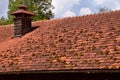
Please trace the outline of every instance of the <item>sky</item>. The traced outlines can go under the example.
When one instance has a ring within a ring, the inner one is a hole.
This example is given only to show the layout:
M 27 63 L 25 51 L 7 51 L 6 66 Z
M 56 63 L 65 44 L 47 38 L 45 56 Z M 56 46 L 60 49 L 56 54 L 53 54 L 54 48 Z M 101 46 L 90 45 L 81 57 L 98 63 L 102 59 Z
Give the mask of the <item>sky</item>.
M 120 0 L 52 0 L 52 3 L 55 8 L 53 11 L 54 15 L 55 13 L 55 18 L 60 18 L 72 16 L 79 16 L 91 14 L 97 13 L 99 12 L 99 8 L 106 7 L 113 10 L 119 10 L 120 8 Z M 5 17 L 7 18 L 8 5 L 8 1 L 10 0 L 0 0 L 0 17 L 4 16 Z

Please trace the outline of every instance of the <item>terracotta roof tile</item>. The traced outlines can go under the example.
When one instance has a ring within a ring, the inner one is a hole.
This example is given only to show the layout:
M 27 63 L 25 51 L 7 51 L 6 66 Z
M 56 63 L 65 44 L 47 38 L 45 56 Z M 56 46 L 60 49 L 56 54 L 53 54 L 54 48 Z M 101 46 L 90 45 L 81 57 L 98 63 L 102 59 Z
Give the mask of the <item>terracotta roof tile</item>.
M 12 28 L 10 27 L 6 27 L 10 29 L 5 29 L 4 27 L 0 27 L 0 72 L 14 71 L 18 71 L 39 70 L 56 70 L 77 69 L 119 69 L 120 67 L 120 15 L 120 11 L 113 11 L 115 12 L 110 12 L 106 13 L 91 15 L 76 17 L 64 18 L 62 19 L 48 20 L 33 22 L 33 26 L 40 26 L 35 30 L 27 34 L 20 38 L 8 38 L 12 36 Z M 7 33 L 10 32 L 10 34 Z

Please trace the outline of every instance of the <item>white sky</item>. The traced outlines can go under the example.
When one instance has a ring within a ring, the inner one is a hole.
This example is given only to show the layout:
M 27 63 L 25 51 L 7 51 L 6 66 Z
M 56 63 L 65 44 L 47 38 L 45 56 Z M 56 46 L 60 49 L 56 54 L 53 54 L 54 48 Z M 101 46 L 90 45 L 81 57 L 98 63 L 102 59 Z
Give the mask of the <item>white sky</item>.
M 54 5 L 55 9 L 53 11 L 55 14 L 55 18 L 59 18 L 72 16 L 76 16 L 90 14 L 97 13 L 100 7 L 105 7 L 109 8 L 113 10 L 120 9 L 120 0 L 53 0 L 52 3 Z M 7 17 L 8 3 L 9 0 L 0 0 L 0 17 L 5 16 L 3 17 Z

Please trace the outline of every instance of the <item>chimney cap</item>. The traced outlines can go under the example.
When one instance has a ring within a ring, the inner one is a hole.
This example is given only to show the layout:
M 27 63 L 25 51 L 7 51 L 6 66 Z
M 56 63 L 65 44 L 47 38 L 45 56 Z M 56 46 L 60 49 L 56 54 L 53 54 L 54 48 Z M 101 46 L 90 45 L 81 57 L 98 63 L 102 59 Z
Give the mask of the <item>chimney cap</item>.
M 22 4 L 23 5 L 18 6 L 19 9 L 27 10 L 27 6 L 26 6 Z
M 20 14 L 25 14 L 30 16 L 34 16 L 35 15 L 31 12 L 27 11 L 27 7 L 25 5 L 21 5 L 17 8 L 20 8 L 18 10 L 10 14 L 15 16 L 17 15 Z

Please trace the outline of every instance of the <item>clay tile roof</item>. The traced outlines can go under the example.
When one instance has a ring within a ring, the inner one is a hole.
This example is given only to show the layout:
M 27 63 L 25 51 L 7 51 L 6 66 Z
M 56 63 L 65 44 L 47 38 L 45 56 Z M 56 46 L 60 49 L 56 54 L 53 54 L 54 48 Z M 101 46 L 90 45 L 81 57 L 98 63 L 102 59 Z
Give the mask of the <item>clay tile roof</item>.
M 111 12 L 105 13 L 90 15 L 64 18 L 60 19 L 51 20 L 37 21 L 32 23 L 33 26 L 41 26 L 20 38 L 12 38 L 12 30 L 13 26 L 9 27 L 0 27 L 0 72 L 19 71 L 34 71 L 41 70 L 39 71 L 50 70 L 62 70 L 93 69 L 120 69 L 120 11 L 115 11 Z

